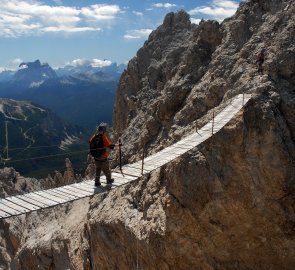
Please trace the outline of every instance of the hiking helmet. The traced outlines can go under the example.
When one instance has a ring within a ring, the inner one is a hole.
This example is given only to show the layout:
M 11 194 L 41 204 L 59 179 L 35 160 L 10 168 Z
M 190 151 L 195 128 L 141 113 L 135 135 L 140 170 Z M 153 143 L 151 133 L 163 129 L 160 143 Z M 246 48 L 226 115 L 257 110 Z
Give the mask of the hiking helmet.
M 101 124 L 97 127 L 97 131 L 102 133 L 106 133 L 107 131 L 108 126 L 107 123 L 99 123 Z

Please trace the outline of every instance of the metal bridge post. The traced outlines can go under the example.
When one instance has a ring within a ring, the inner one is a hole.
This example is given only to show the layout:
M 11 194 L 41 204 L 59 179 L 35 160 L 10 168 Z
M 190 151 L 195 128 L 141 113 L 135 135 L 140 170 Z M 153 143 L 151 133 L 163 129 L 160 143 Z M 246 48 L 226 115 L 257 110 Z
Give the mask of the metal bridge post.
M 122 173 L 122 153 L 121 149 L 122 143 L 121 142 L 121 138 L 119 138 L 119 165 L 121 173 Z
M 214 128 L 214 124 L 215 112 L 213 110 L 213 114 L 212 125 L 212 136 L 213 134 Z
M 142 162 L 141 173 L 143 176 L 144 163 L 145 149 L 145 144 L 143 139 L 141 140 L 142 142 Z

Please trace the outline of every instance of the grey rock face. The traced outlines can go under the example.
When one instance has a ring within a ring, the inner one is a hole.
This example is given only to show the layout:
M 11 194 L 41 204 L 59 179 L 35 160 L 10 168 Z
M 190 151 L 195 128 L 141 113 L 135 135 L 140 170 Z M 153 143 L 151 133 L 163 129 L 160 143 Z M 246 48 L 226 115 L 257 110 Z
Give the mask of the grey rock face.
M 8 196 L 16 195 L 25 193 L 30 192 L 52 188 L 65 185 L 70 184 L 77 182 L 71 161 L 67 158 L 65 161 L 65 170 L 63 174 L 58 171 L 55 171 L 53 179 L 50 174 L 48 177 L 43 179 L 27 178 L 20 175 L 14 168 L 10 167 L 5 167 L 4 169 L 0 169 L 0 197 L 4 198 Z
M 0 175 L 1 193 L 1 197 L 3 198 L 10 195 L 14 195 L 41 189 L 41 185 L 38 181 L 37 179 L 29 178 L 25 178 L 21 176 L 18 172 L 16 172 L 14 168 L 10 167 L 5 167 L 4 169 L 0 169 Z
M 192 130 L 196 120 L 202 118 L 211 109 L 222 104 L 233 96 L 242 92 L 255 93 L 262 92 L 266 89 L 279 89 L 279 94 L 292 91 L 294 83 L 294 14 L 294 4 L 288 1 L 249 1 L 242 4 L 238 11 L 231 19 L 227 19 L 221 24 L 211 21 L 202 21 L 199 26 L 190 23 L 188 16 L 183 12 L 167 14 L 163 24 L 157 30 L 153 31 L 143 47 L 138 51 L 137 56 L 130 61 L 127 69 L 122 76 L 118 91 L 114 113 L 114 123 L 115 141 L 120 135 L 125 145 L 125 162 L 140 158 L 137 154 L 143 140 L 147 145 L 149 153 L 174 141 L 184 134 Z M 264 76 L 257 75 L 257 55 L 261 48 L 266 48 L 266 59 L 263 66 Z

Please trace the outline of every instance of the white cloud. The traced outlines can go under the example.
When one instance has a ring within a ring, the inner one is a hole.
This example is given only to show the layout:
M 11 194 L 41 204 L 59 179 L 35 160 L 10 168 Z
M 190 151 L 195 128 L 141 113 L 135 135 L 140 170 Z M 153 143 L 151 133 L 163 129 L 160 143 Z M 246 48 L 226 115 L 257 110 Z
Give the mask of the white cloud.
M 124 36 L 125 39 L 129 40 L 136 39 L 140 39 L 144 38 L 144 39 L 148 38 L 149 34 L 154 30 L 150 29 L 139 29 L 137 30 L 131 30 L 127 31 L 125 35 Z
M 158 8 L 164 8 L 169 9 L 177 6 L 176 4 L 168 3 L 156 3 L 152 5 L 153 7 Z
M 62 32 L 73 33 L 89 31 L 101 31 L 101 29 L 100 28 L 86 27 L 73 27 L 63 26 L 59 26 L 57 27 L 46 27 L 41 30 L 44 32 Z
M 93 59 L 89 60 L 85 59 L 76 59 L 70 62 L 67 62 L 66 65 L 77 67 L 82 66 L 89 65 L 93 67 L 106 67 L 111 65 L 112 63 L 112 61 L 108 60 Z
M 201 20 L 202 19 L 198 19 L 192 18 L 191 19 L 190 18 L 191 22 L 195 24 L 199 24 Z
M 91 65 L 94 67 L 106 67 L 111 65 L 113 63 L 109 60 L 105 60 L 93 59 Z
M 136 11 L 132 11 L 132 13 L 138 16 L 143 16 L 143 13 L 141 12 Z
M 19 58 L 15 58 L 17 59 L 14 59 L 10 62 L 14 65 L 20 66 L 18 65 L 24 62 L 23 61 L 23 60 Z
M 83 14 L 87 19 L 94 20 L 99 20 L 97 21 L 104 20 L 111 20 L 115 19 L 115 16 L 121 11 L 119 6 L 117 5 L 112 5 L 100 4 L 96 4 L 98 5 L 94 5 L 87 7 L 83 7 L 81 10 L 81 14 Z
M 233 15 L 236 11 L 239 5 L 237 2 L 230 0 L 213 0 L 211 5 L 209 6 L 203 6 L 197 7 L 188 12 L 191 15 L 197 15 L 202 14 L 207 16 L 211 19 L 221 20 L 225 19 L 225 18 Z
M 118 5 L 110 5 L 106 4 L 86 6 L 81 8 L 62 6 L 52 6 L 43 4 L 35 0 L 1 0 L 0 19 L 0 37 L 16 37 L 26 35 L 38 35 L 49 32 L 64 32 L 73 33 L 87 31 L 100 31 L 102 26 L 115 20 L 117 15 L 122 11 Z

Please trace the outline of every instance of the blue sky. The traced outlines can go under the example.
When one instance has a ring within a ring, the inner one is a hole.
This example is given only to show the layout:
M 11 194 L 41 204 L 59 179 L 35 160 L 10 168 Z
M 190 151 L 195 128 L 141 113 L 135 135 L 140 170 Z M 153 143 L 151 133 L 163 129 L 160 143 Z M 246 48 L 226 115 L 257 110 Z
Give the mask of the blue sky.
M 155 29 L 162 23 L 165 16 L 168 12 L 184 9 L 190 14 L 192 23 L 198 23 L 200 19 L 216 19 L 220 21 L 232 15 L 237 9 L 240 0 L 178 0 L 165 2 L 146 0 L 116 0 L 110 1 L 88 0 L 0 0 L 1 5 L 0 14 L 0 71 L 5 68 L 14 69 L 22 62 L 38 60 L 49 64 L 54 67 L 59 67 L 69 64 L 78 65 L 87 61 L 97 66 L 110 64 L 110 62 L 125 63 L 135 55 L 137 50 L 141 47 L 151 31 Z

